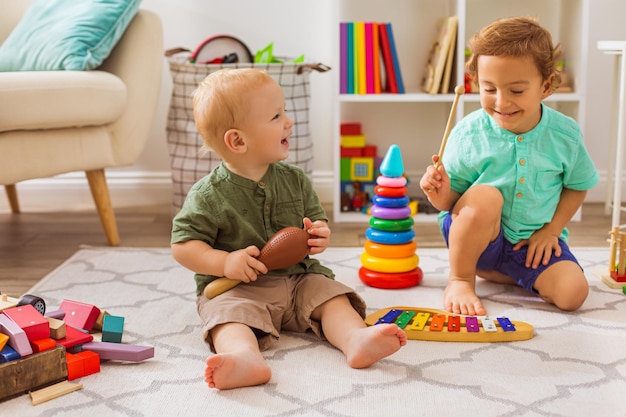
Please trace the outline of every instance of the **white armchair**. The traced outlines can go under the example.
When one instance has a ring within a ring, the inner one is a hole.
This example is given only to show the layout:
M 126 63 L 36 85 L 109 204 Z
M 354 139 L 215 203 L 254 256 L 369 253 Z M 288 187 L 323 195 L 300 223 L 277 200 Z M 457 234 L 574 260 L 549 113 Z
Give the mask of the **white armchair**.
M 16 183 L 27 179 L 42 178 L 75 171 L 84 171 L 109 245 L 119 245 L 119 234 L 105 176 L 105 168 L 130 165 L 135 162 L 147 141 L 158 102 L 162 78 L 163 54 L 163 38 L 161 21 L 157 15 L 145 10 L 139 10 L 113 51 L 100 67 L 91 71 L 36 71 L 0 72 L 0 184 L 4 185 L 12 212 L 20 213 Z M 0 44 L 4 41 L 30 4 L 29 0 L 1 0 L 2 12 L 0 16 Z

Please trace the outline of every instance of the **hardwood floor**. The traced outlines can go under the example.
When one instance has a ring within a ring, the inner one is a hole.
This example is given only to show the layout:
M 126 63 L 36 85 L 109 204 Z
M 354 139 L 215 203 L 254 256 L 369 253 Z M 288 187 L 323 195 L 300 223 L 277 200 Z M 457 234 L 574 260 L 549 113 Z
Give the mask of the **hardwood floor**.
M 83 245 L 92 246 L 107 246 L 96 211 L 37 213 L 26 212 L 16 215 L 0 212 L 0 292 L 19 297 L 38 281 L 62 263 Z M 169 247 L 171 223 L 171 213 L 169 205 L 156 207 L 118 208 L 116 213 L 122 246 L 133 247 Z M 607 237 L 611 226 L 611 215 L 605 215 L 603 205 L 599 203 L 584 204 L 582 221 L 570 223 L 570 246 L 606 246 L 608 251 Z M 367 224 L 338 224 L 331 221 L 332 245 L 338 247 L 363 246 Z M 415 227 L 417 247 L 446 247 L 435 223 L 416 223 Z M 332 208 L 327 206 L 327 213 L 332 214 Z

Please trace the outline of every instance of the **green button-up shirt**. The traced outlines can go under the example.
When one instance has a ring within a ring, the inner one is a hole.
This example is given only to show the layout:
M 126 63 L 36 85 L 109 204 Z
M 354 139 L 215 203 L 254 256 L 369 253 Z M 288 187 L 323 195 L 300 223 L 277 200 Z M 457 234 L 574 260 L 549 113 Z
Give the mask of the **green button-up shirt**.
M 598 183 L 599 175 L 585 147 L 581 131 L 574 120 L 543 104 L 541 121 L 531 130 L 523 134 L 515 134 L 502 128 L 482 109 L 473 112 L 460 121 L 451 132 L 443 159 L 443 164 L 451 180 L 451 188 L 462 194 L 474 184 L 488 184 L 494 186 L 502 193 L 504 200 L 502 216 L 502 226 L 505 237 L 512 243 L 528 238 L 537 230 L 551 221 L 558 205 L 563 188 L 582 191 L 590 189 Z M 567 240 L 567 229 L 560 236 Z M 446 213 L 439 215 L 440 222 Z
M 208 175 L 197 182 L 190 190 L 180 211 L 174 218 L 171 242 L 176 243 L 192 240 L 202 240 L 214 248 L 230 252 L 254 245 L 261 249 L 270 237 L 286 226 L 303 227 L 303 218 L 307 217 L 313 221 L 320 220 L 328 220 L 310 181 L 301 169 L 281 162 L 270 165 L 267 172 L 259 183 L 230 172 L 222 163 Z M 331 270 L 323 266 L 316 259 L 308 258 L 291 267 L 272 271 L 272 275 L 286 275 L 308 273 L 320 273 L 330 278 L 334 277 Z M 207 284 L 219 277 L 196 274 L 197 294 L 200 295 Z

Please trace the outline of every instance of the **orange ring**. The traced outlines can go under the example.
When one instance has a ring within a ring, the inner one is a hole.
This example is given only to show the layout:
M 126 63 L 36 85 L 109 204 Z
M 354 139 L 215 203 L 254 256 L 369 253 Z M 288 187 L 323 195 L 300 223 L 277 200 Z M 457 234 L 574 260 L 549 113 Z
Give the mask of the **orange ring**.
M 373 257 L 384 258 L 405 258 L 414 254 L 418 244 L 414 241 L 403 244 L 382 244 L 374 242 L 370 240 L 366 240 L 364 246 L 366 252 Z
M 406 187 L 392 187 L 377 185 L 374 189 L 374 193 L 381 196 L 385 197 L 396 198 L 406 196 L 408 191 Z
M 409 271 L 415 269 L 419 263 L 419 258 L 417 254 L 413 254 L 412 256 L 403 258 L 388 259 L 372 256 L 366 252 L 363 252 L 360 258 L 362 266 L 368 269 L 376 272 L 391 273 L 399 273 Z
M 397 289 L 419 285 L 423 278 L 423 273 L 422 269 L 418 267 L 411 271 L 400 273 L 382 273 L 369 270 L 365 267 L 361 267 L 358 272 L 360 280 L 365 284 L 376 288 L 391 289 Z

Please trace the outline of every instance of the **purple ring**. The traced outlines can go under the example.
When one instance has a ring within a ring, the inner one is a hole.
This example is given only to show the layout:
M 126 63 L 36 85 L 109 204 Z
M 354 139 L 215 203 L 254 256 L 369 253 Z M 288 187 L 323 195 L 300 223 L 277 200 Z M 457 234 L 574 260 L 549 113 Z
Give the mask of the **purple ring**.
M 370 210 L 372 216 L 377 218 L 390 220 L 403 219 L 411 215 L 411 211 L 410 207 L 392 208 L 383 207 L 376 205 L 372 205 Z

